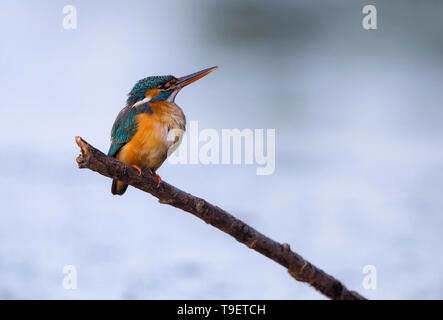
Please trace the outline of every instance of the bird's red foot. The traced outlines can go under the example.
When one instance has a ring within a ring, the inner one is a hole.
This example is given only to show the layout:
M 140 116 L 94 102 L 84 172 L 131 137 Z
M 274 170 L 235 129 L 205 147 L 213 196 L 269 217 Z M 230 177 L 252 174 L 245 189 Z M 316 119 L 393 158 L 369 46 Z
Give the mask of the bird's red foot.
M 152 171 L 153 175 L 156 177 L 158 182 L 157 187 L 159 187 L 162 181 L 161 177 L 154 171 Z
M 130 166 L 134 167 L 138 172 L 140 177 L 142 175 L 142 171 L 141 168 L 134 164 Z

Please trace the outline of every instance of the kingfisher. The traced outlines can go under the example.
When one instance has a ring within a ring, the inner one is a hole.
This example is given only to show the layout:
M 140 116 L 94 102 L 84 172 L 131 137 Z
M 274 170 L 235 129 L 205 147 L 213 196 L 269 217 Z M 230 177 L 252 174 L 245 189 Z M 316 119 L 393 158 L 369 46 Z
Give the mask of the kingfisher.
M 156 176 L 159 186 L 162 180 L 156 172 L 170 154 L 179 146 L 182 136 L 186 129 L 186 118 L 181 108 L 174 102 L 177 94 L 182 88 L 205 76 L 215 70 L 217 65 L 179 78 L 170 75 L 162 76 L 151 76 L 139 80 L 128 94 L 126 105 L 118 114 L 111 131 L 111 145 L 107 155 L 117 159 L 137 169 L 141 176 L 142 170 L 149 171 Z M 123 195 L 128 186 L 123 182 L 113 178 L 111 189 L 113 195 Z

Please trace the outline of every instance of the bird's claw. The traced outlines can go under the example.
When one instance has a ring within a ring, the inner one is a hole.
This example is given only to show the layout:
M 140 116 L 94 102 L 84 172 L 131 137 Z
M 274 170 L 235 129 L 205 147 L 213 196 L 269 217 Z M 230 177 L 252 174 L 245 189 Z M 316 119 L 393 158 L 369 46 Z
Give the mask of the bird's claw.
M 142 172 L 141 168 L 134 164 L 130 166 L 135 167 L 133 168 L 137 169 L 139 176 L 143 175 L 142 174 Z
M 161 177 L 154 171 L 151 171 L 153 175 L 157 178 L 158 184 L 157 183 L 157 188 L 159 187 L 162 181 Z M 134 164 L 130 166 L 136 169 L 137 169 L 139 176 L 143 175 L 142 174 L 142 171 L 140 167 Z
M 155 172 L 153 170 L 152 174 L 156 177 L 158 182 L 157 187 L 157 189 L 160 185 L 162 181 L 161 177 Z

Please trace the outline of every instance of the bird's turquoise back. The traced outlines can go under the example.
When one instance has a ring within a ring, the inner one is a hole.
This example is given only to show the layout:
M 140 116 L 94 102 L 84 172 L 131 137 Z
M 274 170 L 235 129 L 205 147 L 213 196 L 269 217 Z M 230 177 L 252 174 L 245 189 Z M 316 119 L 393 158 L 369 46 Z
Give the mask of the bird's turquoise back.
M 127 106 L 119 113 L 115 121 L 111 131 L 111 145 L 109 150 L 108 155 L 112 157 L 115 156 L 120 149 L 122 147 L 131 140 L 136 131 L 136 123 L 137 109 Z

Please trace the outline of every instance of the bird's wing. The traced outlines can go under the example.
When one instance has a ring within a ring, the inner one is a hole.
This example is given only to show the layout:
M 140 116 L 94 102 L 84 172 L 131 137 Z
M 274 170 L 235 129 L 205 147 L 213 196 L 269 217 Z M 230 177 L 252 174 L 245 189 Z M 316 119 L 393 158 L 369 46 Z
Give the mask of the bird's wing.
M 111 145 L 107 155 L 114 157 L 117 153 L 125 144 L 131 140 L 135 133 L 137 128 L 136 117 L 137 113 L 138 113 L 136 108 L 131 108 L 130 106 L 126 106 L 125 108 L 121 110 L 116 119 L 113 125 L 111 132 Z

